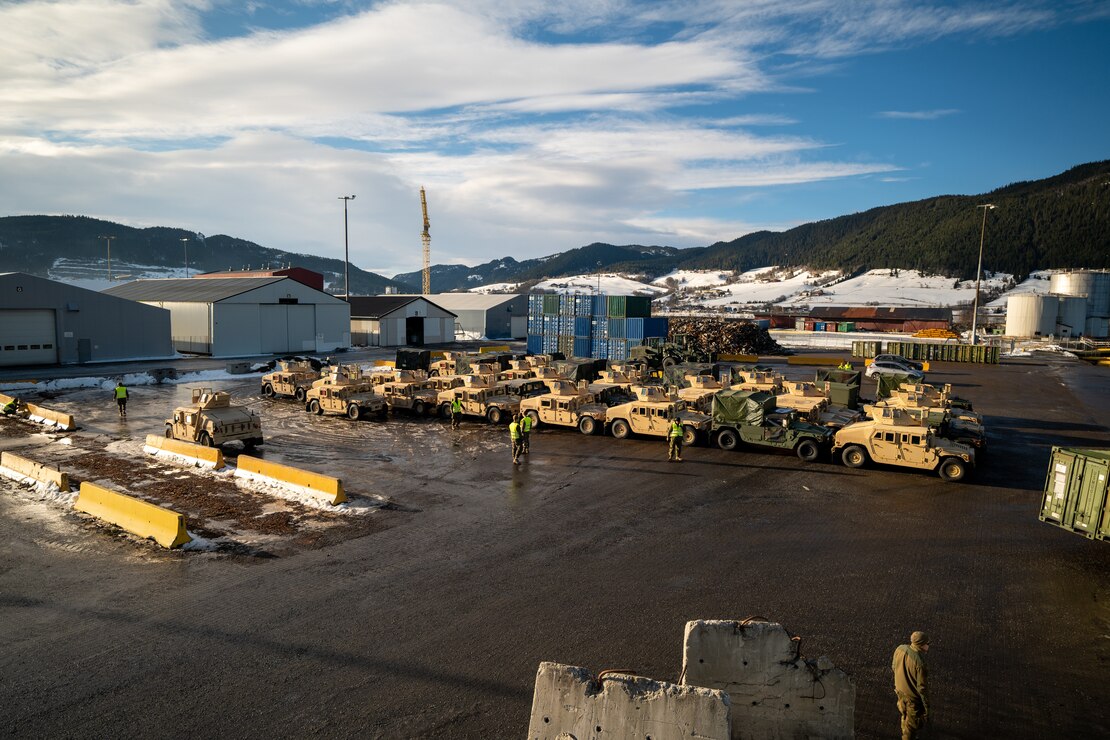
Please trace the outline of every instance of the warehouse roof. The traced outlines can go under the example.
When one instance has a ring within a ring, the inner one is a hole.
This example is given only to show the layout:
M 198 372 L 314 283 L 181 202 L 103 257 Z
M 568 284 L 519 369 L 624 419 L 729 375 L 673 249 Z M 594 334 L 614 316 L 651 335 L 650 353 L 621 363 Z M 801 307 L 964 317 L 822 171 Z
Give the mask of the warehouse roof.
M 290 278 L 280 277 L 245 277 L 233 279 L 205 280 L 180 278 L 174 279 L 141 279 L 101 291 L 106 294 L 137 301 L 195 302 L 200 303 L 212 303 Z
M 810 317 L 818 319 L 871 320 L 924 320 L 951 321 L 952 316 L 951 308 L 884 307 L 864 306 L 827 306 L 813 308 L 807 313 Z
M 351 318 L 379 319 L 393 312 L 418 300 L 422 300 L 452 316 L 457 315 L 424 296 L 416 295 L 392 295 L 366 296 L 351 296 L 349 300 L 351 307 Z
M 487 310 L 524 297 L 524 294 L 486 294 L 461 292 L 456 293 L 427 294 L 422 297 L 433 300 L 443 307 L 452 310 Z

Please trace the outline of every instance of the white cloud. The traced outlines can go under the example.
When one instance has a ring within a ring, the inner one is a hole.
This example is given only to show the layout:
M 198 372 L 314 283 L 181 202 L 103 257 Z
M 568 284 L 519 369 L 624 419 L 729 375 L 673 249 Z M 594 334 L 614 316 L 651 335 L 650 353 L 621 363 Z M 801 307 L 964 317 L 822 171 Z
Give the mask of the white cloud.
M 960 113 L 959 109 L 934 109 L 932 110 L 906 111 L 882 111 L 877 114 L 880 118 L 914 120 L 934 120 Z

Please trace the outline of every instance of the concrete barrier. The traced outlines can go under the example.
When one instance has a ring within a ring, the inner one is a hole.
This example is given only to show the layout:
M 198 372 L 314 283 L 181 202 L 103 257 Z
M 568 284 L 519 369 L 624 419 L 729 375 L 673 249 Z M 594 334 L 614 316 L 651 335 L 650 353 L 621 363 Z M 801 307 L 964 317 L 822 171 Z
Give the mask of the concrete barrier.
M 753 363 L 757 362 L 759 359 L 759 355 L 745 354 L 721 354 L 717 356 L 719 361 L 728 362 Z
M 239 455 L 235 476 L 250 479 L 259 479 L 275 482 L 289 488 L 336 505 L 347 501 L 341 479 L 297 468 L 244 455 Z
M 148 434 L 143 450 L 148 454 L 166 458 L 172 461 L 180 461 L 190 465 L 210 469 L 222 469 L 226 464 L 221 450 L 217 448 L 207 447 L 185 441 L 171 439 L 161 435 Z
M 544 661 L 538 668 L 528 734 L 529 740 L 562 740 L 566 738 L 649 738 L 656 740 L 676 738 L 697 738 L 703 740 L 727 740 L 729 736 L 729 696 L 723 691 L 656 681 L 647 678 L 617 673 L 596 677 L 586 669 Z
M 763 621 L 733 621 L 699 620 L 686 623 L 683 662 L 684 684 L 720 689 L 729 692 L 732 708 L 732 738 L 820 738 L 826 740 L 846 740 L 854 736 L 854 713 L 856 690 L 854 680 L 824 657 L 812 662 L 800 657 L 798 644 L 780 624 Z
M 63 492 L 70 492 L 70 486 L 67 473 L 61 472 L 57 465 L 51 466 L 33 461 L 9 452 L 2 452 L 0 456 L 0 474 L 18 481 L 31 480 L 49 486 L 53 485 Z
M 25 403 L 29 418 L 33 421 L 57 427 L 64 430 L 71 430 L 76 428 L 76 424 L 72 415 L 66 414 L 33 404 Z M 14 397 L 0 393 L 0 406 L 7 405 Z
M 74 508 L 115 525 L 140 537 L 153 539 L 164 548 L 176 548 L 192 540 L 186 531 L 184 515 L 116 491 L 85 481 L 81 486 Z
M 850 361 L 852 358 L 844 357 L 839 358 L 835 357 L 811 356 L 796 355 L 787 357 L 788 364 L 793 365 L 816 366 L 836 366 L 845 361 Z
M 486 353 L 509 353 L 512 349 L 507 345 L 494 345 L 481 347 L 478 349 L 479 354 Z
M 375 367 L 383 367 L 396 368 L 396 360 L 391 360 L 379 359 L 372 362 Z

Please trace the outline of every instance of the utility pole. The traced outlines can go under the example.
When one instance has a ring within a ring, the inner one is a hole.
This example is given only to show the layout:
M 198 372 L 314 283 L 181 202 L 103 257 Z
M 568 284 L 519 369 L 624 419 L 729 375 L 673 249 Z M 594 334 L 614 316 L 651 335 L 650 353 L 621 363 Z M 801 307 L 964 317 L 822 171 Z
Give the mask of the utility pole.
M 345 248 L 345 260 L 344 275 L 345 281 L 344 300 L 349 303 L 349 249 L 348 226 L 348 201 L 355 199 L 356 196 L 352 194 L 348 196 L 341 196 L 337 198 L 344 201 L 344 226 Z
M 189 278 L 189 267 L 187 251 L 187 244 L 189 240 L 186 236 L 179 239 L 183 244 L 185 261 L 186 278 Z
M 981 232 L 981 238 L 979 250 L 973 311 L 971 334 L 972 344 L 978 344 L 977 328 L 978 322 L 980 287 L 980 283 L 982 271 L 982 262 L 985 237 L 985 227 L 987 211 L 995 208 L 996 206 L 992 204 L 983 204 L 975 207 L 983 209 L 983 214 Z
M 601 269 L 603 264 L 600 260 L 597 263 L 598 272 L 597 279 L 597 295 L 601 295 L 600 294 Z
M 111 242 L 117 237 L 113 236 L 108 236 L 102 235 L 97 238 L 106 240 L 107 244 L 108 279 L 110 283 L 112 280 L 111 257 Z

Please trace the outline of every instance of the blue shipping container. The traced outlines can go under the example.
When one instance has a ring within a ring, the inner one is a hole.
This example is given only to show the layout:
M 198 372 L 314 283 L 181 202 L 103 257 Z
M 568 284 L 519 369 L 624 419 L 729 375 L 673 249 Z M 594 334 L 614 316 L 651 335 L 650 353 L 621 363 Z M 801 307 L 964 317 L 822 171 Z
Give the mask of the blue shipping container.
M 592 346 L 591 341 L 589 337 L 575 337 L 573 344 L 573 355 L 576 357 L 590 357 Z
M 608 313 L 608 295 L 596 295 L 592 297 L 592 315 L 600 317 L 607 317 Z
M 539 335 L 529 334 L 527 338 L 527 352 L 530 354 L 543 354 L 543 336 Z
M 814 323 L 814 331 L 825 331 L 826 322 L 818 321 Z
M 628 352 L 627 341 L 623 339 L 613 339 L 611 338 L 608 345 L 609 355 L 608 359 L 612 360 L 621 361 L 628 359 Z
M 625 336 L 630 339 L 642 339 L 644 335 L 644 318 L 624 318 L 625 326 Z
M 620 318 L 610 318 L 608 321 L 608 334 L 611 339 L 623 339 L 627 337 L 626 328 L 626 319 Z
M 592 330 L 591 320 L 588 316 L 584 317 L 575 317 L 573 329 L 573 334 L 580 337 L 589 336 Z
M 664 317 L 643 318 L 643 337 L 667 337 L 669 328 L 668 319 Z
M 593 302 L 593 296 L 587 295 L 576 296 L 575 304 L 575 315 L 578 317 L 588 317 L 592 314 Z

